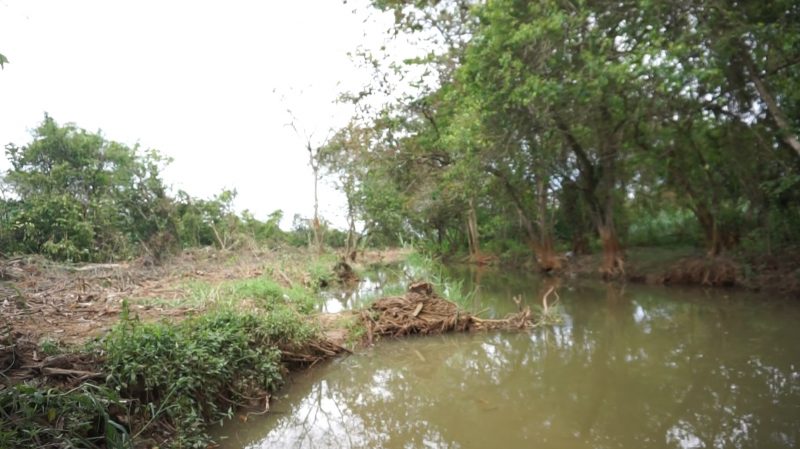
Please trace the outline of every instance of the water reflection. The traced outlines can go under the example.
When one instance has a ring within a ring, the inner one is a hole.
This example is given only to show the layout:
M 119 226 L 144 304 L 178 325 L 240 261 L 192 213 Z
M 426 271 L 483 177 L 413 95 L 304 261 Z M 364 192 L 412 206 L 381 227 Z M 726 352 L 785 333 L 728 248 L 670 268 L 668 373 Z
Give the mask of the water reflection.
M 800 337 L 800 307 L 792 302 L 763 301 L 729 293 L 588 285 L 560 288 L 564 325 L 525 333 L 500 333 L 424 338 L 384 343 L 368 351 L 297 376 L 287 395 L 272 406 L 279 412 L 250 423 L 230 425 L 225 431 L 232 437 L 224 447 L 241 448 L 294 447 L 298 448 L 371 447 L 402 448 L 432 447 L 443 448 L 520 447 L 567 448 L 696 448 L 797 447 L 800 418 L 800 352 L 796 343 Z M 489 274 L 481 275 L 478 300 L 498 316 L 516 307 L 510 297 L 527 294 L 530 303 L 537 303 L 544 284 L 533 278 Z M 465 283 L 475 282 L 474 276 L 465 276 Z
M 360 281 L 356 286 L 350 287 L 333 288 L 322 292 L 324 300 L 320 308 L 320 312 L 333 313 L 358 308 L 371 298 L 379 297 L 388 288 L 404 288 L 412 279 L 416 279 L 415 273 L 409 271 L 407 267 L 395 264 L 382 266 L 362 273 Z

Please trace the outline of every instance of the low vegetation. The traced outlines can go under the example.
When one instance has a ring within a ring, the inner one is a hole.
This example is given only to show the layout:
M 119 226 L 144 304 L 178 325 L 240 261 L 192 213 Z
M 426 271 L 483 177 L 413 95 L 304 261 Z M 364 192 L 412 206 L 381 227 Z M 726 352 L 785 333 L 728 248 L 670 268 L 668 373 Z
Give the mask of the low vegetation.
M 223 268 L 221 279 L 195 280 L 175 286 L 182 296 L 171 301 L 157 296 L 147 297 L 145 288 L 121 304 L 115 323 L 98 338 L 82 344 L 65 346 L 47 336 L 48 326 L 26 327 L 24 321 L 12 321 L 0 340 L 2 379 L 0 394 L 0 447 L 154 447 L 168 441 L 170 446 L 205 448 L 211 439 L 205 431 L 209 424 L 229 417 L 241 407 L 264 411 L 271 393 L 280 386 L 289 367 L 304 366 L 343 350 L 325 341 L 320 327 L 311 316 L 317 305 L 321 266 L 332 257 L 309 257 L 299 253 L 292 257 L 281 256 L 269 261 L 247 258 L 248 262 L 262 265 L 255 276 L 228 280 Z M 182 312 L 163 320 L 148 312 L 155 308 Z M 333 283 L 330 267 L 323 279 Z M 91 291 L 93 287 L 85 281 L 82 288 Z M 48 284 L 49 275 L 40 279 Z M 93 316 L 88 308 L 84 316 Z

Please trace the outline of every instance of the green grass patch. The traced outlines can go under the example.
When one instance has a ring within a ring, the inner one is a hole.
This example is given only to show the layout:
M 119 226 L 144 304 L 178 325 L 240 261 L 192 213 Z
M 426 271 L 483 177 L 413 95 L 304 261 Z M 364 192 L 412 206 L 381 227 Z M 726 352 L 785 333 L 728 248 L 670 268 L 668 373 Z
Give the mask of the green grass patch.
M 146 443 L 147 447 L 155 446 L 158 440 L 169 436 L 169 446 L 177 448 L 206 448 L 212 441 L 206 430 L 207 425 L 232 416 L 235 409 L 278 388 L 283 383 L 284 369 L 281 363 L 281 349 L 300 347 L 318 336 L 319 330 L 281 296 L 268 310 L 243 311 L 221 306 L 178 323 L 146 323 L 131 317 L 126 305 L 120 321 L 103 340 L 94 343 L 87 349 L 95 352 L 103 362 L 104 383 L 98 384 L 85 383 L 70 391 L 38 385 L 24 384 L 0 390 L 0 448 L 25 447 L 85 448 L 128 448 Z M 243 295 L 273 298 L 269 285 L 237 284 L 236 292 Z
M 319 301 L 313 287 L 305 287 L 301 285 L 295 285 L 290 288 L 285 288 L 269 277 L 263 276 L 255 278 L 235 280 L 214 284 L 202 281 L 194 281 L 184 284 L 181 288 L 185 291 L 185 295 L 176 299 L 152 298 L 139 298 L 131 301 L 137 304 L 165 307 L 191 307 L 201 309 L 235 307 L 245 300 L 251 300 L 254 305 L 263 310 L 269 311 L 282 306 L 289 306 L 304 314 L 308 314 L 314 311 L 316 306 Z
M 108 336 L 103 343 L 109 385 L 126 397 L 135 398 L 133 415 L 140 418 L 138 434 L 145 430 L 149 424 L 174 430 L 173 447 L 205 447 L 211 439 L 205 432 L 205 424 L 231 417 L 236 406 L 248 402 L 245 398 L 261 396 L 279 387 L 282 381 L 279 347 L 301 344 L 316 336 L 316 330 L 292 308 L 278 305 L 268 312 L 248 313 L 222 308 L 177 324 L 163 323 L 143 323 L 133 319 L 124 319 Z
M 411 253 L 406 260 L 407 274 L 411 281 L 425 280 L 433 284 L 435 292 L 441 296 L 459 305 L 464 311 L 475 312 L 473 300 L 476 291 L 466 289 L 462 280 L 455 280 L 448 276 L 444 265 L 440 262 L 423 254 L 417 253 Z

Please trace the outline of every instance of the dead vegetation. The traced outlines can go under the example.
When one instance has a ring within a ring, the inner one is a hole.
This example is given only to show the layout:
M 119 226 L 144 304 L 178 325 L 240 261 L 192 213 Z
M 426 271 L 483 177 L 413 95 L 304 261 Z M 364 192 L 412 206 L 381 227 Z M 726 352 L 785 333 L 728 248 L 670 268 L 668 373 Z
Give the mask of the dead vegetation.
M 740 284 L 741 274 L 740 266 L 730 259 L 721 257 L 716 257 L 710 258 L 704 257 L 702 258 L 688 258 L 682 259 L 667 269 L 665 273 L 660 276 L 659 283 L 667 284 L 694 285 L 720 287 L 730 287 Z
M 282 284 L 299 284 L 312 282 L 307 273 L 295 268 L 296 264 L 282 260 L 293 256 L 266 250 L 256 250 L 233 252 L 210 249 L 186 250 L 163 265 L 152 265 L 143 260 L 112 264 L 93 264 L 75 265 L 56 263 L 38 256 L 21 256 L 0 261 L 0 322 L 11 326 L 21 339 L 37 343 L 43 339 L 53 339 L 68 345 L 77 344 L 100 335 L 118 321 L 124 299 L 130 299 L 132 311 L 145 321 L 162 319 L 179 320 L 186 315 L 199 312 L 198 305 L 180 302 L 191 293 L 186 287 L 187 283 L 205 282 L 212 284 L 229 280 L 254 278 L 262 275 L 267 270 L 273 270 L 273 276 Z
M 6 383 L 12 385 L 20 382 L 34 379 L 51 386 L 56 385 L 71 388 L 90 380 L 100 379 L 104 377 L 100 368 L 102 362 L 92 353 L 70 353 L 51 355 L 42 354 L 36 346 L 26 341 L 14 340 L 13 335 L 10 342 L 7 338 L 4 344 L 0 344 L 0 372 L 6 381 L 0 384 L 0 391 L 4 388 Z
M 333 268 L 333 271 L 339 283 L 345 285 L 352 285 L 357 284 L 359 280 L 358 276 L 350 264 L 349 264 L 344 260 L 339 260 Z
M 360 314 L 366 330 L 366 341 L 371 344 L 379 337 L 398 337 L 410 335 L 422 335 L 500 329 L 524 329 L 533 327 L 535 323 L 530 307 L 522 307 L 518 312 L 501 319 L 482 319 L 462 310 L 456 304 L 437 295 L 429 282 L 411 284 L 406 295 L 380 298 Z
M 39 256 L 21 256 L 0 260 L 0 375 L 11 384 L 26 380 L 37 379 L 49 385 L 71 386 L 96 377 L 102 360 L 90 360 L 88 353 L 60 354 L 54 359 L 52 354 L 80 348 L 82 344 L 104 334 L 119 322 L 124 300 L 128 301 L 131 313 L 144 322 L 164 320 L 177 323 L 188 316 L 201 314 L 206 304 L 191 300 L 192 286 L 200 284 L 212 286 L 228 281 L 256 278 L 266 274 L 287 287 L 314 282 L 305 266 L 309 258 L 301 251 L 276 252 L 256 249 L 234 252 L 209 249 L 186 250 L 163 265 L 154 265 L 142 260 L 119 263 L 73 265 L 53 262 Z M 285 362 L 294 365 L 307 365 L 341 352 L 345 349 L 323 339 L 302 348 L 286 348 L 283 357 Z M 48 346 L 53 353 L 43 352 Z M 242 307 L 246 306 L 248 300 L 242 300 Z

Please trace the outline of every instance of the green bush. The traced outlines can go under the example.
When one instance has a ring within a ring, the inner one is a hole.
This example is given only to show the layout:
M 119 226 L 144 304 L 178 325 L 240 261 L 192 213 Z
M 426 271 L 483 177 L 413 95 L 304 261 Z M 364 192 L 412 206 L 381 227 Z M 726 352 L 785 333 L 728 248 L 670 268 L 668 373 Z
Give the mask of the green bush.
M 6 147 L 11 168 L 5 176 L 6 185 L 18 199 L 4 215 L 4 251 L 15 251 L 41 253 L 55 259 L 75 261 L 105 260 L 131 256 L 133 246 L 142 245 L 157 258 L 167 248 L 153 244 L 153 238 L 165 232 L 175 232 L 172 217 L 172 201 L 166 196 L 166 188 L 160 177 L 160 170 L 167 161 L 154 151 L 141 152 L 137 146 L 131 147 L 105 139 L 101 134 L 88 132 L 72 124 L 60 125 L 48 115 L 34 131 L 32 143 L 21 147 L 10 144 Z
M 236 405 L 248 397 L 258 396 L 277 388 L 282 382 L 279 346 L 300 343 L 314 336 L 316 331 L 293 310 L 284 306 L 264 314 L 246 313 L 222 309 L 177 324 L 159 323 L 142 323 L 134 319 L 125 319 L 109 334 L 104 343 L 109 384 L 126 396 L 137 399 L 134 415 L 159 422 L 164 421 L 176 430 L 175 446 L 204 448 L 210 440 L 204 429 L 206 422 L 213 422 L 231 416 Z

